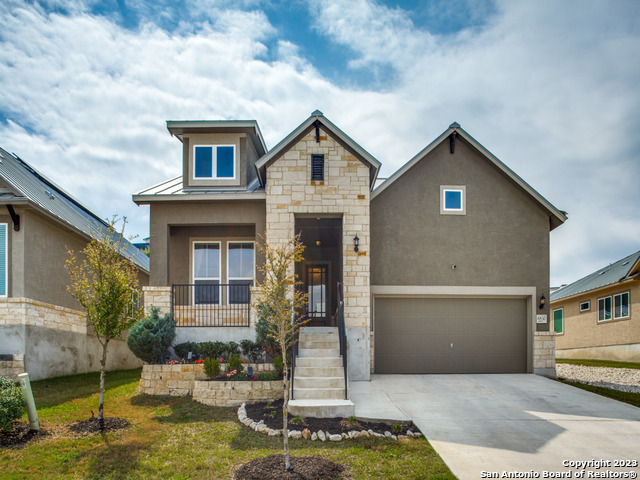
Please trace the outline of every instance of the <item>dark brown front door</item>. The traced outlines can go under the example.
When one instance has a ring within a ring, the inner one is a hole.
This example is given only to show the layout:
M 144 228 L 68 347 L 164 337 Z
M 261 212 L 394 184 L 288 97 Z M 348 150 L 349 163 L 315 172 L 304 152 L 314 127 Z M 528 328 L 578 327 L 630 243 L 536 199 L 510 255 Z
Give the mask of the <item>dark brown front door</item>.
M 308 295 L 308 316 L 310 319 L 308 325 L 317 326 L 328 326 L 331 324 L 330 299 L 330 290 L 329 269 L 327 264 L 307 264 L 305 267 L 306 271 L 305 280 L 305 291 Z

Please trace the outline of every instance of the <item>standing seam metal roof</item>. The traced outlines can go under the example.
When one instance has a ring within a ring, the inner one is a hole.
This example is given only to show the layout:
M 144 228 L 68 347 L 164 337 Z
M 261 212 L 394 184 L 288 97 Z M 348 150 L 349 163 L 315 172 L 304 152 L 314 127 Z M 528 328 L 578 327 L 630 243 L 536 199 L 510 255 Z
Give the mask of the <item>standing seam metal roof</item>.
M 0 197 L 0 204 L 29 203 L 55 217 L 60 221 L 92 238 L 96 236 L 97 232 L 104 234 L 108 232 L 108 224 L 96 214 L 72 196 L 41 174 L 20 158 L 0 148 L 0 178 L 5 181 L 14 192 L 3 191 Z M 126 248 L 124 255 L 129 258 L 142 269 L 149 271 L 149 258 L 125 239 Z
M 565 298 L 577 295 L 618 283 L 624 280 L 633 277 L 629 275 L 633 267 L 637 264 L 640 259 L 640 250 L 610 265 L 600 269 L 595 272 L 551 293 L 550 297 L 552 302 Z

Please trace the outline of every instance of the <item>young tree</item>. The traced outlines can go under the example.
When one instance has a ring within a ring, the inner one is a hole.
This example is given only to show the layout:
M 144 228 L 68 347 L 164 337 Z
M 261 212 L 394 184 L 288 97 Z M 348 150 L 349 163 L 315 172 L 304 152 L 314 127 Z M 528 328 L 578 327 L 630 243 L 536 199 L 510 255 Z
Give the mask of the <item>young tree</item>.
M 292 346 L 298 332 L 308 320 L 303 315 L 307 301 L 307 295 L 298 288 L 299 283 L 294 272 L 294 263 L 303 260 L 303 247 L 299 234 L 287 243 L 275 246 L 267 244 L 258 247 L 265 257 L 265 263 L 257 268 L 264 276 L 262 283 L 257 283 L 254 289 L 253 302 L 254 308 L 259 311 L 268 312 L 264 317 L 268 327 L 268 335 L 276 341 L 282 353 L 284 366 L 283 377 L 283 430 L 285 465 L 287 470 L 292 470 L 289 457 L 288 428 L 288 414 L 289 392 L 288 369 L 286 358 L 286 352 Z
M 66 290 L 76 299 L 85 310 L 87 323 L 93 330 L 102 347 L 100 378 L 100 395 L 98 413 L 99 428 L 104 428 L 104 394 L 107 348 L 110 341 L 117 338 L 143 316 L 143 306 L 139 304 L 140 293 L 138 279 L 138 270 L 135 264 L 127 258 L 124 231 L 126 224 L 126 218 L 122 218 L 122 230 L 118 231 L 115 226 L 119 220 L 114 216 L 110 221 L 106 232 L 94 232 L 94 237 L 81 252 L 81 259 L 72 250 L 68 251 L 69 256 L 65 265 L 72 281 Z

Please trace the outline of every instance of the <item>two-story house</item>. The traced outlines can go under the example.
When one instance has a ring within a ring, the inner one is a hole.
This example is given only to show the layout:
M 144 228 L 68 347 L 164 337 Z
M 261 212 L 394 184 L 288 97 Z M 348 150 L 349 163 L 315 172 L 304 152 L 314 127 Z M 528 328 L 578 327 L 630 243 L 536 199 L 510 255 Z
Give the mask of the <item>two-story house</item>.
M 281 243 L 301 232 L 306 258 L 294 267 L 309 297 L 307 334 L 317 333 L 322 352 L 312 350 L 313 337 L 306 338 L 301 348 L 294 398 L 318 399 L 328 395 L 312 389 L 315 363 L 303 357 L 319 358 L 337 351 L 337 334 L 332 329 L 345 318 L 349 380 L 368 380 L 371 373 L 482 373 L 533 372 L 550 375 L 555 373 L 553 332 L 549 331 L 547 298 L 549 294 L 549 232 L 564 222 L 565 216 L 455 123 L 387 180 L 377 183 L 380 162 L 318 111 L 314 113 L 271 149 L 267 149 L 256 121 L 167 121 L 168 131 L 182 142 L 182 175 L 133 195 L 136 204 L 150 204 L 151 274 L 145 302 L 174 312 L 178 322 L 178 341 L 252 338 L 255 315 L 249 310 L 249 286 L 255 281 L 256 267 L 261 261 L 256 242 Z M 340 361 L 323 359 L 318 363 L 339 368 Z

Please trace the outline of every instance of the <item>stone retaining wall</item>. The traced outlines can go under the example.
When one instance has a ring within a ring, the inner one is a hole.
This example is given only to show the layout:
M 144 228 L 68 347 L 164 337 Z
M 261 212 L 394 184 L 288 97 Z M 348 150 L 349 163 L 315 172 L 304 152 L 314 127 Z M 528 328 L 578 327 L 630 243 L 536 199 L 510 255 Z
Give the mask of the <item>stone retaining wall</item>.
M 549 332 L 538 331 L 534 332 L 533 353 L 533 359 L 534 373 L 552 378 L 556 378 L 555 365 L 555 334 L 553 331 Z
M 13 354 L 11 360 L 0 360 L 0 376 L 6 377 L 14 381 L 18 381 L 18 375 L 24 373 L 25 373 L 24 354 Z
M 182 396 L 193 395 L 195 382 L 201 380 L 205 380 L 204 368 L 202 364 L 177 364 L 173 365 L 144 365 L 143 368 L 139 388 L 139 392 L 151 395 L 159 395 Z M 273 372 L 273 364 L 245 364 L 245 372 L 249 365 L 253 368 L 254 373 Z M 208 383 L 269 383 L 267 382 L 203 382 Z
M 87 333 L 87 326 L 84 313 L 71 309 L 27 298 L 5 298 L 0 301 L 0 325 L 28 325 L 78 333 Z
M 228 407 L 241 405 L 245 403 L 252 403 L 264 401 L 274 401 L 283 398 L 283 389 L 281 380 L 275 381 L 194 381 L 193 399 L 199 402 L 207 405 Z

